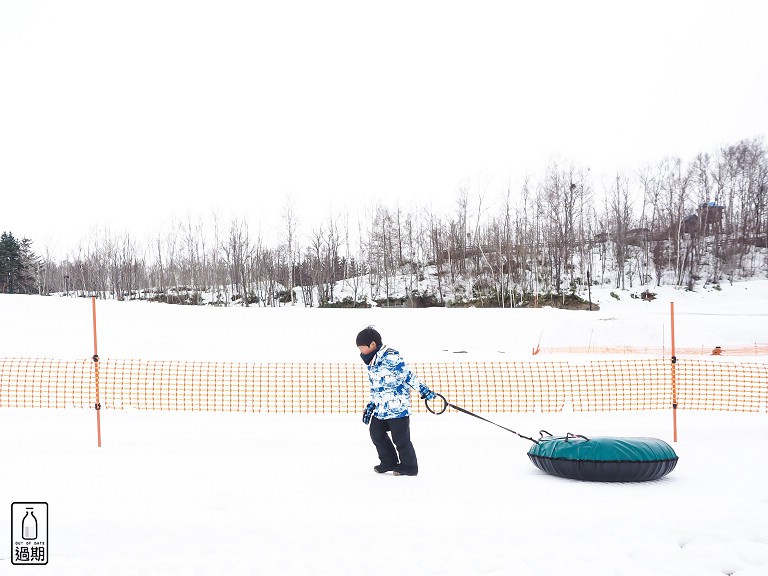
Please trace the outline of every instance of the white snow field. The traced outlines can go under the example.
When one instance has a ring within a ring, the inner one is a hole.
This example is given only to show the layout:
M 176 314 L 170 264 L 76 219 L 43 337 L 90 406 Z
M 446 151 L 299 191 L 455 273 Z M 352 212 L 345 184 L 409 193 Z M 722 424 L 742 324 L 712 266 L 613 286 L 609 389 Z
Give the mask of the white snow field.
M 681 459 L 673 473 L 656 482 L 622 484 L 581 482 L 548 476 L 534 467 L 525 455 L 531 443 L 462 413 L 412 416 L 412 436 L 419 460 L 419 477 L 397 477 L 372 472 L 377 456 L 358 414 L 188 413 L 102 410 L 103 447 L 97 448 L 94 410 L 4 409 L 0 409 L 0 444 L 5 461 L 0 488 L 0 574 L 114 575 L 295 574 L 591 575 L 768 576 L 768 414 L 678 411 L 679 442 L 672 443 L 672 411 L 639 412 L 486 414 L 491 420 L 530 436 L 542 429 L 555 433 L 658 437 L 672 444 Z M 140 303 L 98 302 L 99 352 L 102 358 L 358 362 L 354 339 L 357 330 L 374 323 L 388 343 L 400 349 L 408 362 L 527 359 L 541 336 L 541 346 L 669 346 L 669 300 L 676 301 L 677 347 L 724 347 L 723 362 L 768 362 L 768 357 L 729 357 L 727 348 L 767 342 L 768 281 L 757 281 L 692 293 L 663 288 L 653 303 L 631 299 L 625 291 L 618 302 L 605 291 L 595 294 L 602 311 L 440 309 L 418 310 L 214 309 Z M 93 353 L 90 300 L 4 295 L 0 297 L 0 356 L 86 359 Z M 36 569 L 11 564 L 10 507 L 13 502 L 49 503 L 49 563 Z

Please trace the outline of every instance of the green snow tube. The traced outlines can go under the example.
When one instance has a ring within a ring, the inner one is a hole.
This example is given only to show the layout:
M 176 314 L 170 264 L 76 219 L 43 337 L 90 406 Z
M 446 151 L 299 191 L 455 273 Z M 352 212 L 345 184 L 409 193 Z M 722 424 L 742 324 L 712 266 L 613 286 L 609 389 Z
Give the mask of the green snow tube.
M 547 473 L 566 478 L 589 481 L 614 482 L 639 482 L 659 479 L 673 470 L 677 464 L 678 458 L 672 447 L 662 440 L 654 438 L 586 437 L 569 433 L 564 437 L 554 437 L 542 430 L 541 439 L 529 449 L 528 455 L 535 466 Z

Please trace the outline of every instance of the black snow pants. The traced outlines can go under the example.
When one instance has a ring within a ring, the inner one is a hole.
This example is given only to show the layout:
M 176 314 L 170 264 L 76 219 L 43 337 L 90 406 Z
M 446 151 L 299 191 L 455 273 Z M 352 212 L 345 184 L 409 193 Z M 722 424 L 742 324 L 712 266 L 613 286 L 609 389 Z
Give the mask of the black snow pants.
M 410 427 L 409 423 L 410 417 L 406 417 L 382 420 L 373 416 L 369 428 L 371 438 L 377 450 L 381 465 L 387 468 L 396 469 L 405 473 L 417 474 L 418 470 L 416 454 L 410 439 Z M 388 432 L 392 434 L 390 438 Z

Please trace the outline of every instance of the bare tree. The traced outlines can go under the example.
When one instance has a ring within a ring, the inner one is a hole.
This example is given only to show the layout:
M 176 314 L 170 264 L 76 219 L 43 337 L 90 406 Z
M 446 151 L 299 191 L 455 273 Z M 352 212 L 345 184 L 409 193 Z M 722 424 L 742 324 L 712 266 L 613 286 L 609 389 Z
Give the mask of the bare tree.
M 613 239 L 615 250 L 614 259 L 616 271 L 615 288 L 625 289 L 626 271 L 628 260 L 628 231 L 632 223 L 632 203 L 627 179 L 617 173 L 614 186 L 610 190 L 607 209 L 611 228 L 614 230 Z
M 294 202 L 292 196 L 287 196 L 284 203 L 282 213 L 282 217 L 287 268 L 288 273 L 285 280 L 285 283 L 290 293 L 291 305 L 295 304 L 295 297 L 293 289 L 296 284 L 295 274 L 297 262 L 297 254 L 301 254 L 297 240 L 298 219 Z

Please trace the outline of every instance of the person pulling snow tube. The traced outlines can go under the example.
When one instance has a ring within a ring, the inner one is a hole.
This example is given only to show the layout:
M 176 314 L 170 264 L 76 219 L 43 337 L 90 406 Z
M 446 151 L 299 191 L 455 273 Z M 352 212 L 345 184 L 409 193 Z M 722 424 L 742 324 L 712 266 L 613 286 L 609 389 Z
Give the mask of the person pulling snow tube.
M 636 482 L 656 480 L 670 473 L 679 461 L 674 449 L 665 442 L 657 438 L 607 437 L 596 437 L 590 438 L 580 435 L 568 434 L 562 437 L 555 437 L 545 431 L 541 431 L 541 438 L 528 450 L 528 456 L 535 466 L 546 473 L 570 479 L 606 482 Z

